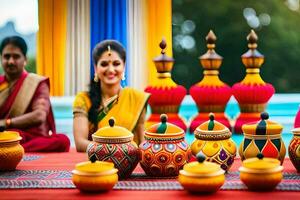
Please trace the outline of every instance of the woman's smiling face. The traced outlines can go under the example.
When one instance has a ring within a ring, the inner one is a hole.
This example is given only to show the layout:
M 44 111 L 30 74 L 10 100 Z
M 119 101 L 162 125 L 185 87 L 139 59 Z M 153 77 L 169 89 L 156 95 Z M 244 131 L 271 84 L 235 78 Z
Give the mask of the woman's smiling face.
M 125 64 L 116 51 L 112 50 L 110 51 L 105 51 L 100 57 L 95 68 L 96 74 L 97 72 L 98 77 L 103 85 L 111 85 L 109 86 L 120 84 L 124 73 L 125 68 Z

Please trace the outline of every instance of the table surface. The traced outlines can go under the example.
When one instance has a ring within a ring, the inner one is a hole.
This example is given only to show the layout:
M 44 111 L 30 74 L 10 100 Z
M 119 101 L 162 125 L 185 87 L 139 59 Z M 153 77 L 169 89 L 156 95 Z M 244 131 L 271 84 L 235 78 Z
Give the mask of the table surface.
M 242 199 L 255 199 L 253 198 L 262 199 L 300 199 L 300 192 L 275 191 L 269 192 L 255 192 L 231 190 L 221 190 L 214 194 L 206 195 L 194 195 L 184 191 L 152 191 L 118 190 L 113 190 L 104 193 L 92 194 L 82 193 L 76 189 L 0 189 L 0 199 L 53 199 L 101 199 L 107 198 L 111 200 L 130 199 L 143 199 L 141 200 L 154 199 L 166 200 L 171 199 L 197 199 L 201 198 L 210 199 L 233 199 L 237 198 Z M 74 150 L 76 149 L 71 149 L 71 151 L 67 153 L 35 153 L 34 155 L 40 155 L 40 159 L 29 161 L 23 161 L 18 165 L 17 170 L 73 170 L 76 163 L 82 162 L 87 160 L 87 155 L 84 153 L 79 153 Z M 286 171 L 296 171 L 292 166 L 289 159 L 286 159 L 284 166 Z M 237 169 L 241 162 L 235 162 L 232 168 Z M 32 155 L 31 153 L 25 155 Z

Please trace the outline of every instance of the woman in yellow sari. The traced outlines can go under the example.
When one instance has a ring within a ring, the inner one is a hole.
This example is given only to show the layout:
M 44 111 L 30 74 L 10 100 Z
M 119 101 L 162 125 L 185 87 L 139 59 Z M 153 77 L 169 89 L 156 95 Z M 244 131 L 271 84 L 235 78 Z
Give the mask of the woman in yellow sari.
M 86 151 L 87 146 L 91 141 L 91 135 L 100 128 L 104 126 L 108 126 L 108 121 L 111 117 L 115 117 L 115 124 L 126 128 L 130 131 L 134 133 L 134 139 L 137 144 L 143 141 L 144 122 L 146 110 L 146 104 L 149 97 L 149 94 L 142 92 L 136 90 L 128 87 L 123 89 L 121 86 L 121 81 L 124 75 L 125 70 L 126 52 L 123 46 L 118 42 L 114 40 L 105 40 L 96 45 L 92 53 L 95 72 L 94 78 L 90 84 L 90 90 L 87 92 L 81 92 L 77 94 L 73 106 L 73 113 L 74 117 L 73 122 L 74 138 L 77 151 Z

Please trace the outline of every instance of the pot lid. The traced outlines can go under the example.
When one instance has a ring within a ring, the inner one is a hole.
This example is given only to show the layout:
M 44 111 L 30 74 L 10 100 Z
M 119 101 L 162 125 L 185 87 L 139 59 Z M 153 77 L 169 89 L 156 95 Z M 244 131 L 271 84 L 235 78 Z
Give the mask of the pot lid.
M 243 125 L 242 128 L 242 129 L 245 134 L 254 135 L 272 135 L 281 134 L 283 128 L 284 127 L 280 124 L 267 119 L 269 119 L 269 114 L 266 112 L 262 112 L 260 118 L 261 116 L 261 120 L 257 122 L 249 123 Z
M 201 124 L 196 128 L 194 132 L 195 136 L 197 139 L 210 140 L 218 140 L 227 139 L 231 137 L 231 133 L 229 129 L 226 126 L 219 122 L 215 120 L 214 115 L 213 113 L 209 113 L 209 120 Z
M 114 164 L 110 162 L 102 161 L 96 161 L 94 162 L 88 161 L 84 162 L 83 162 L 76 164 L 75 169 L 76 170 L 80 172 L 89 173 L 94 173 L 96 174 L 105 172 L 110 171 L 114 169 Z
M 166 136 L 175 135 L 180 135 L 184 134 L 184 130 L 179 127 L 173 124 L 167 122 L 168 118 L 166 114 L 161 114 L 160 117 L 160 121 L 162 122 L 153 125 L 146 130 L 145 133 L 145 134 L 150 135 Z
M 300 127 L 299 127 L 292 129 L 291 132 L 295 135 L 300 135 Z
M 21 140 L 22 138 L 19 134 L 18 132 L 14 131 L 3 131 L 5 132 L 0 132 L 0 142 L 11 142 Z
M 256 157 L 247 159 L 243 161 L 242 166 L 243 168 L 251 170 L 268 170 L 272 171 L 276 169 L 279 169 L 277 168 L 282 166 L 280 166 L 280 162 L 278 159 L 272 158 L 268 158 L 264 157 L 262 153 L 260 153 L 256 155 L 258 156 Z
M 204 154 L 200 152 L 196 155 L 197 161 L 185 164 L 183 168 L 183 171 L 187 172 L 188 174 L 192 174 L 196 176 L 199 175 L 207 176 L 212 175 L 216 175 L 223 174 L 225 171 L 220 168 L 220 165 L 217 164 L 212 162 L 205 161 L 206 158 Z
M 112 118 L 110 118 L 108 122 L 109 122 L 109 126 L 107 126 L 103 127 L 96 131 L 93 135 L 94 136 L 102 138 L 112 138 L 129 137 L 133 137 L 133 134 L 127 129 L 123 127 L 115 125 L 115 120 L 112 116 Z

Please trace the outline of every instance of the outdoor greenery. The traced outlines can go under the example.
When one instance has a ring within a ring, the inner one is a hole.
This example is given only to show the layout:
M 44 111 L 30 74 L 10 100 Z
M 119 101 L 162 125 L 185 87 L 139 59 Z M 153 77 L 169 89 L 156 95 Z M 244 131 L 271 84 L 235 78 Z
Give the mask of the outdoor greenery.
M 245 68 L 241 61 L 241 55 L 247 51 L 247 42 L 246 38 L 251 29 L 254 29 L 258 36 L 258 49 L 265 57 L 265 62 L 261 68 L 261 75 L 263 80 L 274 85 L 277 93 L 287 92 L 291 93 L 300 91 L 300 17 L 299 4 L 297 9 L 292 9 L 287 5 L 288 1 L 260 0 L 238 0 L 234 1 L 230 0 L 173 0 L 173 56 L 176 61 L 172 73 L 174 81 L 188 88 L 202 79 L 203 68 L 199 63 L 198 57 L 206 52 L 206 44 L 205 37 L 211 28 L 218 38 L 216 42 L 216 52 L 223 57 L 223 63 L 220 69 L 220 79 L 230 85 L 241 81 L 245 75 Z M 264 20 L 258 25 L 248 20 L 244 15 L 245 8 L 249 8 L 255 11 L 257 18 Z

